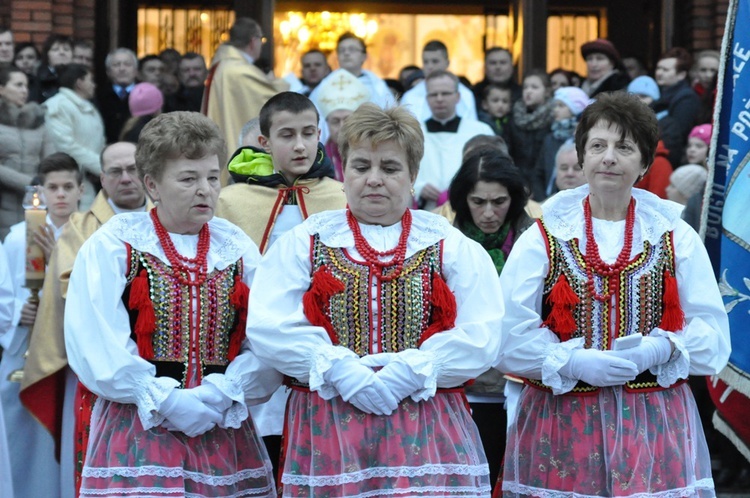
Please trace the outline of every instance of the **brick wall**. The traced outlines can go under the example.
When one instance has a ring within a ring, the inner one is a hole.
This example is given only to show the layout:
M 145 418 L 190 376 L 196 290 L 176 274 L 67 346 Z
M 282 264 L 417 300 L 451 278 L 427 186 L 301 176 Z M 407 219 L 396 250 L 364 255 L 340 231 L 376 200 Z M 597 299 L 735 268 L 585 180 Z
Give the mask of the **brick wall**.
M 691 49 L 695 52 L 707 49 L 720 49 L 729 2 L 731 0 L 691 0 L 688 9 L 690 22 L 685 38 L 691 41 Z
M 41 48 L 44 41 L 50 33 L 62 34 L 80 38 L 93 40 L 94 36 L 95 0 L 3 0 L 0 9 L 0 23 L 9 25 L 14 34 L 15 42 L 31 41 Z

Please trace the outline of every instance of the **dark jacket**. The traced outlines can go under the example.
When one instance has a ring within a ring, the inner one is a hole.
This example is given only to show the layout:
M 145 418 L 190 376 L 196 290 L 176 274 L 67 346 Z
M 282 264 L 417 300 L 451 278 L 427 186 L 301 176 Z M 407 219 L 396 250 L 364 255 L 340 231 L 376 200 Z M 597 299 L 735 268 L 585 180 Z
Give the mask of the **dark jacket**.
M 612 92 L 622 90 L 626 90 L 630 80 L 629 76 L 625 72 L 615 71 L 600 84 L 590 97 L 594 98 L 597 94 L 605 92 Z
M 187 111 L 200 112 L 205 87 L 201 86 L 196 88 L 186 88 L 181 85 L 179 90 L 175 93 L 166 97 L 163 112 L 182 111 Z
M 128 98 L 121 99 L 115 92 L 111 84 L 107 84 L 102 87 L 98 88 L 96 102 L 104 123 L 106 139 L 107 143 L 113 143 L 118 141 L 120 134 L 125 123 L 131 116 L 128 103 Z
M 700 99 L 690 86 L 688 81 L 685 79 L 671 87 L 661 88 L 661 98 L 651 105 L 658 118 L 660 136 L 669 152 L 668 159 L 672 165 L 682 164 L 681 158 L 684 152 L 688 135 L 696 123 L 696 119 L 701 107 Z
M 53 69 L 45 65 L 41 65 L 37 70 L 35 78 L 29 80 L 29 101 L 37 102 L 41 104 L 48 99 L 58 93 L 60 87 L 57 74 Z

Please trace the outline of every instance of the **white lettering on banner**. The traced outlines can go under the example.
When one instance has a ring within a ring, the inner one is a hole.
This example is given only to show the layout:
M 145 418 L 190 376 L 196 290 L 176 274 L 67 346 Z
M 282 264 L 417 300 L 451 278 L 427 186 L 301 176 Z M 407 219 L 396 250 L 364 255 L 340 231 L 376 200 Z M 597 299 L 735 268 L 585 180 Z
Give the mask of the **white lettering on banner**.
M 734 70 L 733 79 L 733 84 L 736 88 L 737 79 L 738 79 L 750 56 L 750 51 L 746 50 L 742 50 L 738 41 L 735 45 L 733 52 L 733 72 Z
M 747 127 L 750 127 L 750 112 L 744 110 L 739 113 L 737 117 L 738 121 L 734 122 L 731 129 L 732 133 L 740 138 L 744 141 L 748 141 L 748 137 L 745 131 Z

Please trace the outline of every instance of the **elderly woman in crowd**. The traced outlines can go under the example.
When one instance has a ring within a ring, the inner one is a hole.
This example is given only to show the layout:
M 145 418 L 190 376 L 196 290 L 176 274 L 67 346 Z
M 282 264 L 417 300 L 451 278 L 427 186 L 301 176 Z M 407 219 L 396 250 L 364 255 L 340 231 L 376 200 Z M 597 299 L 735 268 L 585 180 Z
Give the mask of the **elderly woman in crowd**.
M 515 420 L 509 431 L 502 488 L 503 496 L 713 496 L 711 464 L 696 405 L 685 379 L 690 375 L 715 375 L 726 365 L 730 350 L 728 321 L 707 254 L 697 234 L 680 217 L 680 207 L 632 186 L 650 166 L 657 143 L 657 123 L 653 112 L 631 95 L 604 94 L 584 111 L 575 136 L 576 146 L 588 185 L 559 193 L 544 204 L 544 213 L 537 228 L 527 230 L 518 240 L 501 276 L 506 308 L 498 368 L 527 378 Z
M 587 65 L 587 76 L 581 86 L 588 96 L 593 98 L 601 93 L 622 90 L 627 87 L 630 79 L 622 63 L 619 52 L 609 40 L 600 38 L 584 43 L 581 47 L 581 54 Z
M 464 237 L 444 219 L 429 212 L 410 210 L 411 191 L 423 152 L 423 138 L 418 121 L 402 107 L 383 110 L 372 104 L 363 104 L 346 120 L 340 134 L 348 209 L 314 214 L 270 247 L 257 274 L 251 294 L 248 335 L 254 351 L 288 376 L 292 391 L 287 408 L 285 455 L 281 480 L 284 496 L 338 496 L 357 497 L 391 495 L 490 496 L 488 468 L 477 431 L 464 401 L 462 385 L 486 370 L 497 353 L 502 302 L 495 266 L 480 245 Z
M 95 233 L 80 249 L 70 280 L 65 316 L 65 340 L 69 363 L 83 384 L 98 397 L 92 416 L 90 438 L 84 466 L 80 496 L 275 496 L 269 460 L 248 416 L 247 404 L 265 401 L 281 383 L 279 374 L 260 363 L 249 347 L 244 335 L 248 288 L 260 256 L 256 246 L 239 228 L 212 215 L 219 192 L 219 172 L 224 162 L 225 144 L 216 125 L 199 113 L 176 112 L 156 117 L 146 128 L 136 151 L 136 165 L 147 190 L 157 207 L 149 213 L 128 213 L 117 216 Z
M 29 89 L 27 74 L 12 66 L 0 67 L 0 238 L 4 239 L 11 226 L 23 220 L 23 211 L 22 202 L 26 186 L 30 184 L 37 171 L 40 161 L 55 150 L 45 127 L 44 111 L 38 104 L 28 102 Z

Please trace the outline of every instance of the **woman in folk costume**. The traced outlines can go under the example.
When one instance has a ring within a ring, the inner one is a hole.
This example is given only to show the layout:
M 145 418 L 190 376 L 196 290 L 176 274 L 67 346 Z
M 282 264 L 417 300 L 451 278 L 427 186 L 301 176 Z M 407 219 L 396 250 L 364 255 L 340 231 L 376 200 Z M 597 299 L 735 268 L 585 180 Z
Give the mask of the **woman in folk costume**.
M 686 383 L 687 375 L 715 375 L 726 365 L 730 351 L 728 321 L 707 254 L 697 234 L 680 217 L 681 207 L 633 186 L 647 171 L 656 150 L 659 129 L 653 112 L 632 95 L 603 94 L 583 112 L 574 140 L 588 185 L 561 192 L 547 201 L 538 228 L 528 230 L 518 239 L 501 275 L 507 313 L 503 325 L 503 347 L 497 368 L 527 378 L 515 421 L 509 430 L 502 487 L 502 496 L 658 496 L 714 496 L 710 460 L 694 397 Z
M 145 127 L 136 151 L 136 165 L 149 194 L 158 206 L 149 213 L 119 214 L 103 226 L 81 248 L 71 276 L 65 314 L 65 337 L 69 363 L 83 384 L 98 396 L 92 416 L 90 436 L 80 496 L 275 496 L 269 460 L 248 416 L 247 405 L 265 401 L 279 385 L 280 376 L 256 359 L 244 337 L 248 288 L 260 256 L 256 246 L 237 226 L 213 217 L 225 147 L 217 126 L 199 113 L 176 112 L 158 116 Z
M 500 322 L 503 310 L 501 292 L 492 262 L 482 247 L 462 235 L 443 218 L 428 212 L 408 210 L 412 197 L 411 190 L 423 152 L 423 138 L 418 121 L 404 108 L 381 109 L 367 102 L 346 120 L 340 134 L 348 209 L 318 213 L 286 234 L 267 252 L 253 285 L 247 336 L 260 359 L 272 359 L 276 368 L 287 376 L 292 392 L 287 408 L 283 470 L 280 478 L 283 496 L 375 497 L 380 496 L 490 496 L 488 469 L 477 430 L 468 411 L 461 386 L 484 371 L 498 352 Z

